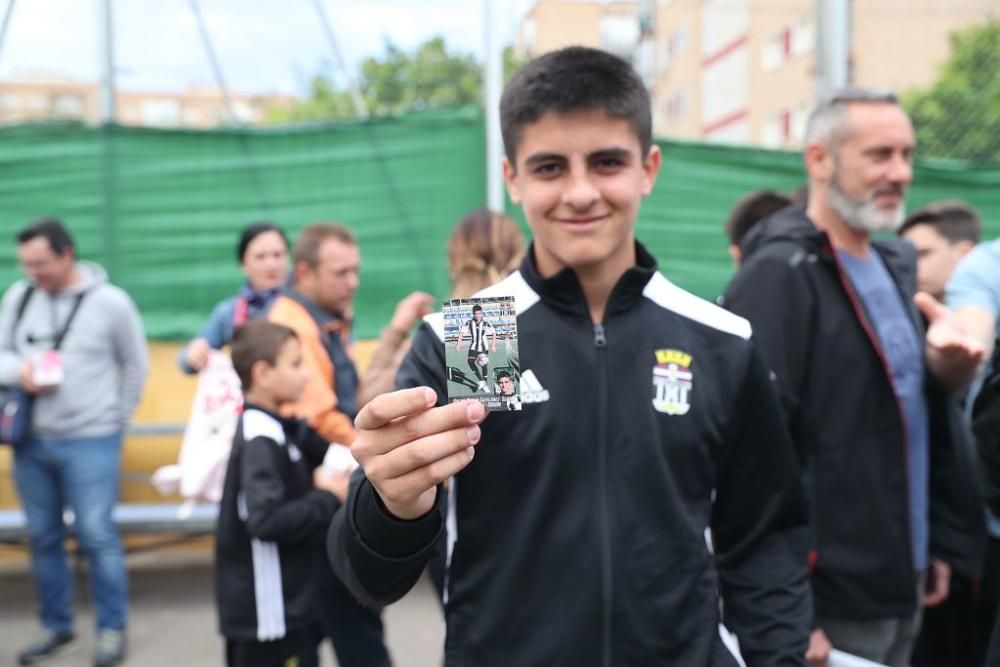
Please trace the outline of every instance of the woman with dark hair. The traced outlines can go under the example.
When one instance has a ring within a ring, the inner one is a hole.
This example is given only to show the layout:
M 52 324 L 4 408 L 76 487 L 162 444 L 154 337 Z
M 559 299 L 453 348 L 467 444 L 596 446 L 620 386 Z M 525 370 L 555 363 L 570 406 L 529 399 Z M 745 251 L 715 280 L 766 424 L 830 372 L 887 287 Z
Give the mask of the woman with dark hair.
M 247 280 L 236 295 L 217 304 L 198 336 L 182 349 L 178 357 L 178 364 L 185 373 L 196 373 L 205 367 L 211 350 L 223 347 L 231 340 L 235 328 L 247 320 L 265 316 L 286 282 L 288 270 L 289 244 L 285 232 L 272 222 L 257 222 L 247 225 L 241 232 L 237 246 L 237 256 Z

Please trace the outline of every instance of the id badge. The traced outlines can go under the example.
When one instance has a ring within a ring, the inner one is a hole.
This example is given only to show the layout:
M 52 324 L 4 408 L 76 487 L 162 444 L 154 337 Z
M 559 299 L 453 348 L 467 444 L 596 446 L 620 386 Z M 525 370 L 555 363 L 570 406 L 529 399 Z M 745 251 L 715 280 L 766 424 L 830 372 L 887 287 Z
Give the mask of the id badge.
M 53 386 L 61 384 L 64 378 L 64 372 L 61 354 L 58 350 L 46 350 L 34 356 L 32 368 L 32 378 L 35 384 L 39 386 Z

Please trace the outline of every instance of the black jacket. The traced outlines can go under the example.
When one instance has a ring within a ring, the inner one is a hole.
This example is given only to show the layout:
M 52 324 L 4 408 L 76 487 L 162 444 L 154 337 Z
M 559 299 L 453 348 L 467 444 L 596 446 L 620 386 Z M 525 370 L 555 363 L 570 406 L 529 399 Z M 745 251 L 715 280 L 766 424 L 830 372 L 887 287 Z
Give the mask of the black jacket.
M 790 207 L 757 224 L 743 242 L 743 264 L 727 289 L 725 306 L 751 321 L 763 359 L 774 372 L 792 436 L 803 463 L 804 482 L 811 499 L 812 583 L 817 612 L 833 617 L 868 619 L 909 616 L 917 606 L 911 538 L 905 428 L 888 367 L 866 311 L 840 266 L 825 233 L 817 229 L 799 207 Z M 967 575 L 976 576 L 984 525 L 956 403 L 928 373 L 924 383 L 930 424 L 930 551 Z M 872 243 L 891 274 L 921 340 L 924 334 L 922 321 L 911 299 L 915 291 L 915 252 L 911 244 L 896 239 Z
M 216 593 L 221 635 L 233 639 L 267 641 L 282 638 L 290 631 L 302 628 L 311 619 L 316 567 L 321 564 L 316 551 L 340 502 L 331 493 L 313 489 L 310 469 L 320 462 L 327 446 L 298 420 L 284 420 L 248 404 L 240 417 L 228 464 L 216 536 Z
M 623 276 L 610 297 L 602 327 L 592 325 L 577 276 L 569 269 L 545 280 L 538 275 L 530 253 L 519 271 L 481 296 L 516 296 L 523 412 L 494 412 L 484 422 L 474 461 L 453 480 L 448 505 L 410 523 L 389 517 L 368 482 L 358 476 L 346 509 L 333 520 L 329 541 L 332 563 L 347 585 L 364 602 L 385 605 L 410 589 L 439 539 L 448 541 L 446 666 L 452 667 L 529 666 L 620 667 L 735 665 L 735 660 L 720 641 L 719 589 L 724 601 L 726 625 L 736 633 L 750 665 L 803 665 L 811 613 L 802 530 L 806 519 L 794 455 L 770 380 L 755 352 L 747 322 L 675 287 L 657 272 L 654 259 L 637 245 L 639 264 Z M 402 386 L 428 385 L 446 397 L 442 319 L 436 314 L 419 331 L 396 381 Z M 716 557 L 705 543 L 711 526 Z

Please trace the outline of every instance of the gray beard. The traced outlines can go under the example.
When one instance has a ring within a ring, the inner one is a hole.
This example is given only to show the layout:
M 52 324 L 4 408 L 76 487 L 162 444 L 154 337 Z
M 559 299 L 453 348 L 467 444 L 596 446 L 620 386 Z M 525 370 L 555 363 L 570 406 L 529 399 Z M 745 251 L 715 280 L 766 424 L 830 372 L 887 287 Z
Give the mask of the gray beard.
M 855 200 L 840 188 L 836 173 L 828 188 L 828 196 L 830 207 L 853 229 L 864 232 L 887 231 L 894 232 L 898 230 L 905 218 L 905 212 L 902 203 L 890 212 L 884 212 L 878 208 L 873 195 L 861 200 Z

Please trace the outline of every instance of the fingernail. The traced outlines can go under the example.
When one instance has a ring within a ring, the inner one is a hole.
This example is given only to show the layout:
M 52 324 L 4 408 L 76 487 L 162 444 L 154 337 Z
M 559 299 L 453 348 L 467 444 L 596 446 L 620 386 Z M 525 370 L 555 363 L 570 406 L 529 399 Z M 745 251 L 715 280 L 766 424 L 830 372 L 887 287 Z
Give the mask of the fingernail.
M 480 430 L 478 426 L 474 425 L 466 428 L 467 437 L 470 443 L 475 444 L 479 440 L 480 434 Z
M 473 447 L 468 447 L 466 450 L 469 456 L 470 461 L 474 458 L 475 454 L 475 448 Z
M 433 406 L 436 401 L 436 394 L 432 389 L 424 387 L 425 403 L 429 406 Z
M 484 408 L 483 408 L 482 404 L 477 401 L 469 401 L 467 407 L 467 417 L 471 420 L 478 420 L 482 416 Z

